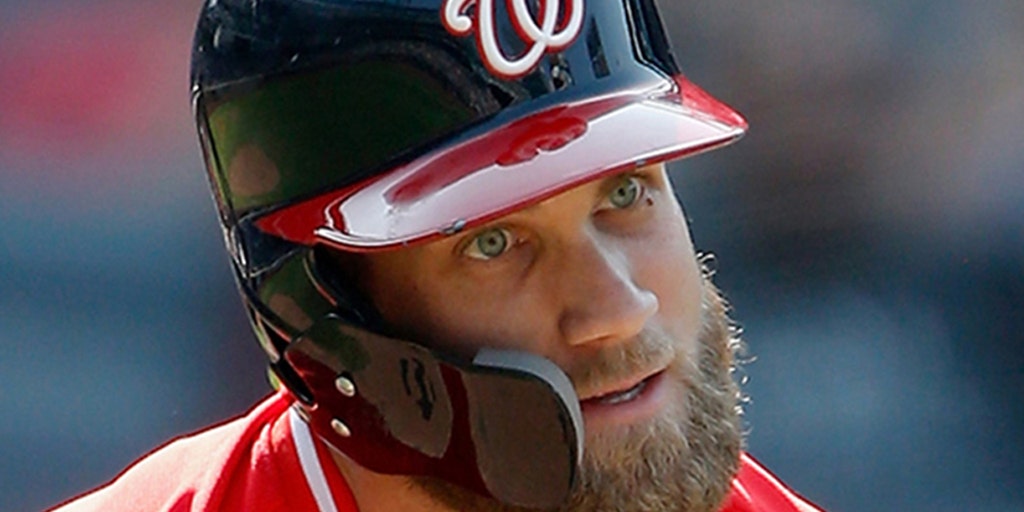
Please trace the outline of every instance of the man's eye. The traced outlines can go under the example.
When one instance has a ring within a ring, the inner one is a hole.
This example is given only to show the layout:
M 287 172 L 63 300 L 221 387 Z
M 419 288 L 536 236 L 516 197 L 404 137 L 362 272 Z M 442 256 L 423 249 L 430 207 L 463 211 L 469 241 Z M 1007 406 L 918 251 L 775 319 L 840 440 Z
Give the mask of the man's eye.
M 483 260 L 488 260 L 500 256 L 512 246 L 513 242 L 512 234 L 507 229 L 501 228 L 492 228 L 484 231 L 475 236 L 464 250 L 464 254 L 472 258 Z
M 609 193 L 608 200 L 613 207 L 621 209 L 625 209 L 634 205 L 640 197 L 643 187 L 637 177 L 630 176 L 623 179 L 616 188 Z

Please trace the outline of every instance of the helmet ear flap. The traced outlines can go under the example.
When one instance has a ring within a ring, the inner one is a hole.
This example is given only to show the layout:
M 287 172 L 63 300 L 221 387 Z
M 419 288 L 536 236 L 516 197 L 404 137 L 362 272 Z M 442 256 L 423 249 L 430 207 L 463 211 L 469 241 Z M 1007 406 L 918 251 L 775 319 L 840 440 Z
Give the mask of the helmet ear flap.
M 376 332 L 384 332 L 385 325 L 378 311 L 363 289 L 361 278 L 364 262 L 364 256 L 358 253 L 334 250 L 322 245 L 314 245 L 309 252 L 306 261 L 306 270 L 310 280 L 319 293 L 334 307 L 336 315 L 353 325 Z

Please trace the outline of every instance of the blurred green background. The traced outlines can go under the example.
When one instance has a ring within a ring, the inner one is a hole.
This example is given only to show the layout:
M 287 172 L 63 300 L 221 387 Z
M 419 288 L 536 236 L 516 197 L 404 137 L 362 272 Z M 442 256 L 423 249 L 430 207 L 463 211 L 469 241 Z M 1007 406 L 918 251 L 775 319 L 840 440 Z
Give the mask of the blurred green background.
M 747 115 L 753 129 L 738 145 L 672 166 L 699 250 L 717 254 L 718 281 L 730 299 L 756 361 L 745 366 L 750 450 L 793 487 L 831 511 L 1024 511 L 1024 408 L 1019 397 L 1024 385 L 1024 153 L 1024 4 L 1016 0 L 831 0 L 668 2 L 680 61 L 690 78 Z M 170 438 L 240 413 L 267 391 L 259 350 L 249 334 L 230 276 L 192 127 L 188 94 L 188 57 L 198 1 L 0 0 L 0 344 L 0 511 L 36 511 L 107 481 L 133 460 Z

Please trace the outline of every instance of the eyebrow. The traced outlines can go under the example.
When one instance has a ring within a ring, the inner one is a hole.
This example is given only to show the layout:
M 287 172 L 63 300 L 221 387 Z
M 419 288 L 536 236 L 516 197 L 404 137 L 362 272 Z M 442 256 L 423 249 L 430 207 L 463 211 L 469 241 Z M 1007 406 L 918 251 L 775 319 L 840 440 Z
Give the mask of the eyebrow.
M 611 188 L 612 183 L 620 179 L 625 176 L 646 174 L 651 172 L 650 167 L 645 166 L 628 169 L 606 175 L 602 177 L 583 182 L 558 193 L 541 201 L 535 202 L 512 212 L 506 215 L 479 225 L 477 228 L 484 228 L 498 224 L 504 219 L 511 218 L 522 215 L 525 216 L 530 216 L 535 214 L 543 204 L 563 194 L 588 185 L 596 185 L 593 198 L 601 197 L 609 193 Z
M 624 176 L 634 173 L 644 168 L 638 168 L 634 170 L 625 170 L 607 175 L 581 183 L 562 191 L 555 195 L 538 202 L 532 204 L 517 211 L 516 213 L 530 213 L 537 210 L 542 204 L 563 194 L 574 190 L 574 189 L 590 185 L 596 185 L 594 196 L 595 198 L 608 194 L 611 182 L 621 179 Z

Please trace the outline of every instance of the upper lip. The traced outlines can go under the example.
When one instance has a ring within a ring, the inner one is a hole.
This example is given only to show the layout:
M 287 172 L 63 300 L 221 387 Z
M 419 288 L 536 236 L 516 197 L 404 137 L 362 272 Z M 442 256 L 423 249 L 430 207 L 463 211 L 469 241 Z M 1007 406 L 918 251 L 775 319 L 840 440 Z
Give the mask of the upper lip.
M 635 374 L 630 377 L 616 381 L 611 384 L 598 387 L 579 393 L 579 399 L 581 402 L 619 393 L 624 392 L 638 385 L 642 382 L 664 371 L 666 367 L 658 367 L 658 368 Z

